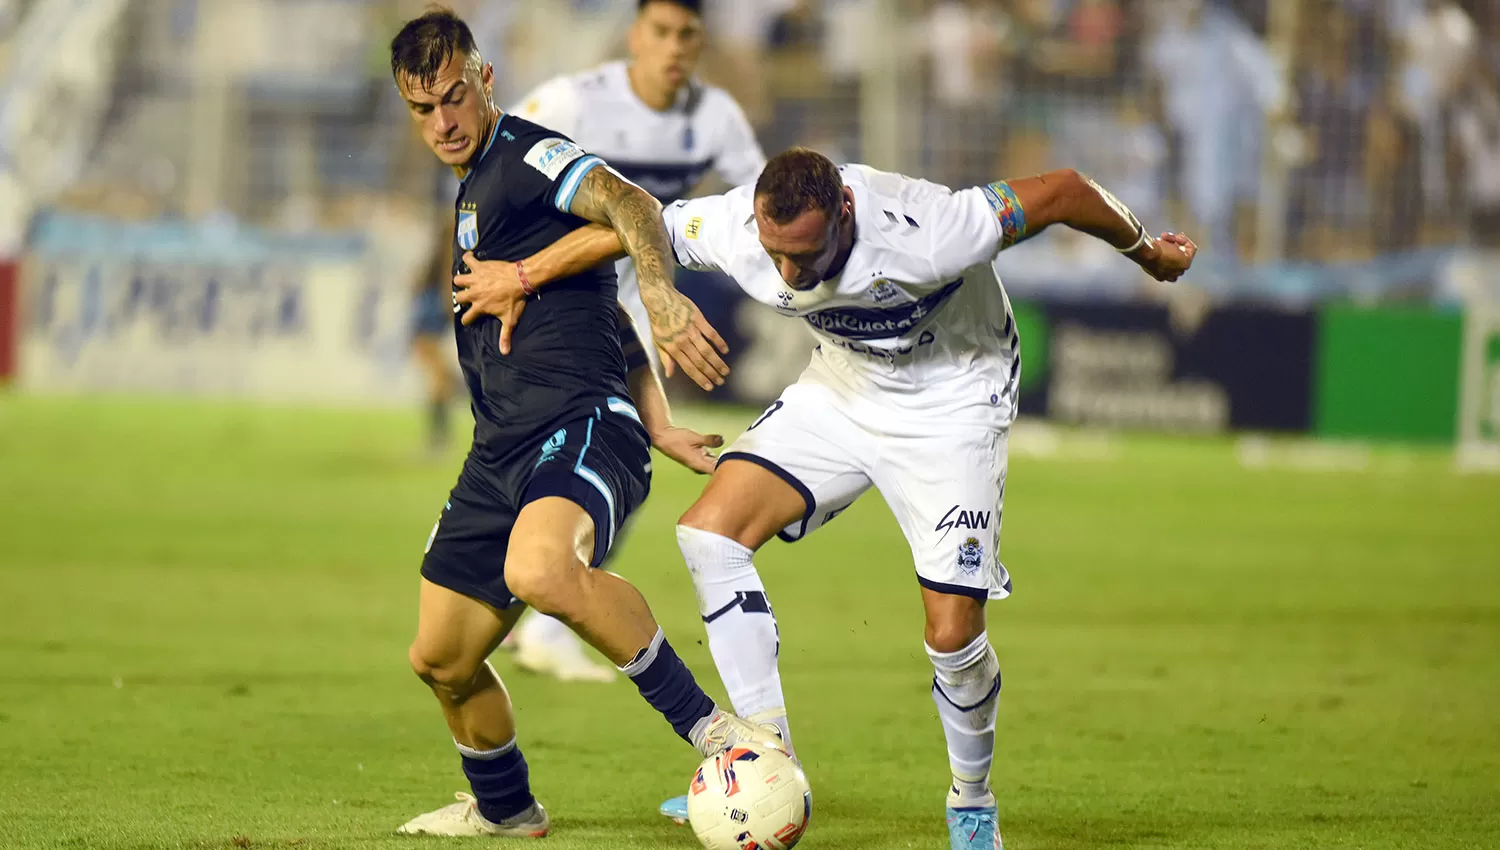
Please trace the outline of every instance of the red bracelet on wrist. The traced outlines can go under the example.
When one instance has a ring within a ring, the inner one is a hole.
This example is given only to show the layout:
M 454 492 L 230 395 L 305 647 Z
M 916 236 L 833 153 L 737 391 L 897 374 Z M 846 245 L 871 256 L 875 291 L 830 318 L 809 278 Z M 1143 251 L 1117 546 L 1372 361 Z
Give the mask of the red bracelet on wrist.
M 537 294 L 537 290 L 530 282 L 526 274 L 523 261 L 516 261 L 515 265 L 519 281 L 524 294 L 528 296 L 533 296 Z

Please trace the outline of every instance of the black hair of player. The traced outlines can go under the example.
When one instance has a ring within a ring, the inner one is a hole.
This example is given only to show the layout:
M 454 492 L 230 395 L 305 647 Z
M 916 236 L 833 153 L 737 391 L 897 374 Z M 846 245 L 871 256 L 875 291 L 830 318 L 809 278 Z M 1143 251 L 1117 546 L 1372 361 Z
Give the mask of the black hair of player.
M 665 2 L 682 7 L 688 11 L 700 16 L 701 18 L 703 11 L 702 7 L 703 5 L 702 0 L 639 0 L 638 5 L 638 12 L 643 10 L 649 5 L 656 2 Z
M 436 7 L 421 16 L 407 22 L 390 43 L 392 75 L 399 82 L 404 78 L 428 88 L 434 83 L 441 69 L 455 54 L 461 53 L 468 58 L 476 56 L 476 44 L 470 27 L 449 8 Z
M 771 221 L 784 226 L 808 210 L 819 210 L 831 219 L 837 217 L 843 198 L 843 183 L 837 167 L 827 156 L 805 147 L 793 147 L 774 156 L 767 163 L 755 183 L 754 196 L 761 205 L 762 211 Z

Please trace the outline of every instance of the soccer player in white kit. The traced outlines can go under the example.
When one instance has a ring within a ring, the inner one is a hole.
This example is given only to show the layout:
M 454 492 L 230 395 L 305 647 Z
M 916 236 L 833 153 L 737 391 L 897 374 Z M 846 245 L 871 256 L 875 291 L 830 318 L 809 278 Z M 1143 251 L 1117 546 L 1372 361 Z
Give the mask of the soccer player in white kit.
M 524 96 L 511 112 L 526 119 L 562 133 L 605 161 L 618 173 L 668 205 L 685 196 L 711 172 L 732 186 L 755 180 L 766 160 L 742 109 L 727 92 L 692 78 L 705 40 L 700 0 L 639 0 L 637 16 L 628 32 L 629 61 L 613 61 L 580 73 L 552 78 Z M 565 624 L 534 612 L 519 624 L 506 648 L 514 650 L 517 663 L 525 669 L 571 681 L 611 681 L 614 668 L 589 661 L 581 642 Z M 628 255 L 616 262 L 620 300 L 631 317 L 655 369 L 662 364 L 651 339 L 650 322 L 638 290 L 634 266 Z
M 1072 170 L 958 190 L 853 164 L 840 169 L 816 151 L 793 149 L 772 158 L 753 186 L 671 205 L 663 212 L 676 258 L 684 267 L 725 271 L 752 297 L 782 314 L 806 320 L 820 343 L 806 371 L 723 455 L 704 493 L 678 522 L 678 540 L 695 586 L 713 657 L 738 714 L 777 727 L 789 750 L 792 745 L 777 664 L 779 640 L 772 607 L 751 558 L 773 535 L 796 541 L 830 521 L 872 486 L 880 489 L 909 543 L 926 616 L 925 646 L 934 668 L 932 695 L 944 728 L 952 777 L 947 800 L 947 821 L 953 850 L 1001 847 L 996 798 L 988 785 L 1001 680 L 998 659 L 986 636 L 985 602 L 1009 596 L 1012 583 L 998 553 L 1010 424 L 1015 419 L 1021 363 L 1014 318 L 994 265 L 999 252 L 1057 222 L 1105 240 L 1159 280 L 1175 280 L 1188 269 L 1198 249 L 1181 233 L 1153 238 L 1126 206 L 1099 185 Z M 619 254 L 618 240 L 601 228 L 583 228 L 524 262 L 547 279 Z M 685 818 L 685 797 L 664 803 L 663 814 Z

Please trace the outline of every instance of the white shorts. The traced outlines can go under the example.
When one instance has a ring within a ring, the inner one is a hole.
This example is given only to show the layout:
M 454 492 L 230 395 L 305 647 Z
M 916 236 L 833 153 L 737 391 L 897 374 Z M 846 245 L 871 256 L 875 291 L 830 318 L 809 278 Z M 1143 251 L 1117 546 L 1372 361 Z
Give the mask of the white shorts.
M 910 546 L 919 584 L 932 590 L 984 599 L 1000 599 L 1010 595 L 1010 576 L 997 555 L 1007 466 L 1007 430 L 979 425 L 936 425 L 929 429 L 906 429 L 922 436 L 892 436 L 851 418 L 838 404 L 834 393 L 816 384 L 800 383 L 790 386 L 720 458 L 755 463 L 786 481 L 803 496 L 807 506 L 802 518 L 779 534 L 786 541 L 798 540 L 839 515 L 873 485 L 885 498 Z

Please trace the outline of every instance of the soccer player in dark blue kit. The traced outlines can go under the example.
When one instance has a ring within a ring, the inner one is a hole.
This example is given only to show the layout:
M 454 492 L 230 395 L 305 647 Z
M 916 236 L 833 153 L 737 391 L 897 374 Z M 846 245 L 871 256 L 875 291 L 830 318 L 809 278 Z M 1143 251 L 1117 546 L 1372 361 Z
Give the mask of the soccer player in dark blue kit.
M 647 495 L 650 479 L 649 438 L 628 392 L 613 267 L 605 264 L 549 286 L 544 297 L 532 296 L 524 323 L 505 328 L 497 318 L 455 325 L 458 354 L 476 420 L 472 449 L 431 536 L 422 565 L 418 630 L 409 654 L 412 667 L 437 696 L 474 794 L 408 822 L 400 831 L 415 834 L 541 836 L 549 830 L 548 815 L 532 796 L 507 691 L 486 660 L 528 605 L 560 619 L 621 669 L 681 736 L 706 756 L 740 744 L 779 746 L 774 734 L 717 708 L 667 642 L 639 591 L 619 577 L 598 568 L 623 523 Z M 440 9 L 408 22 L 391 43 L 392 75 L 427 146 L 462 178 L 456 212 L 455 273 L 463 271 L 464 259 L 520 261 L 590 221 L 613 228 L 634 260 L 658 348 L 701 385 L 712 386 L 727 372 L 714 346 L 723 342 L 672 282 L 673 261 L 658 202 L 566 138 L 497 109 L 491 97 L 494 70 L 478 55 L 470 29 L 451 12 Z

